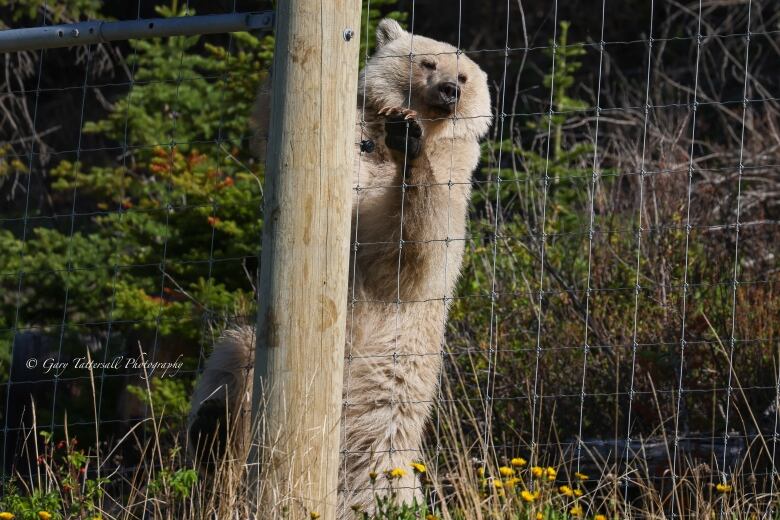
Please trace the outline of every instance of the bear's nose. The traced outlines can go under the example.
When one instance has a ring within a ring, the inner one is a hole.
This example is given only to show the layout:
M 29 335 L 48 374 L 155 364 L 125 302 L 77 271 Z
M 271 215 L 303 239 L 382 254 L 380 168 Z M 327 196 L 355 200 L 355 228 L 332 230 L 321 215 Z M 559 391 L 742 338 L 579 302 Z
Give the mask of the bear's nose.
M 438 88 L 443 101 L 448 104 L 456 103 L 455 102 L 459 93 L 458 85 L 454 82 L 450 81 L 446 81 L 439 84 Z

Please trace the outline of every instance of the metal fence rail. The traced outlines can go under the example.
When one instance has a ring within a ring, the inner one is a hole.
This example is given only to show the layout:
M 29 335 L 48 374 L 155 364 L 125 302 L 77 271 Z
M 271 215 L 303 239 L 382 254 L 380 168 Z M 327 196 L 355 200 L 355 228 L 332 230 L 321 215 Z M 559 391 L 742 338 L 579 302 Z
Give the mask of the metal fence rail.
M 98 20 L 75 23 L 0 31 L 0 52 L 26 51 L 102 43 L 122 40 L 177 36 L 202 35 L 247 31 L 271 30 L 274 22 L 274 13 L 270 11 L 255 13 L 234 13 L 207 15 L 198 15 L 170 18 L 160 18 L 117 21 L 102 21 Z

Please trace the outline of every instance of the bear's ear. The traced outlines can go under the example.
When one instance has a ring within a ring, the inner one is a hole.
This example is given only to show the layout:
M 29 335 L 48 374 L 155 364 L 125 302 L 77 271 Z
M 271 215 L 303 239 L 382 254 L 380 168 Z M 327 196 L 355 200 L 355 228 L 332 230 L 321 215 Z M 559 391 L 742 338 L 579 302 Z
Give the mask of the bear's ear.
M 385 19 L 381 20 L 377 27 L 376 34 L 376 45 L 377 49 L 398 38 L 406 32 L 402 28 L 396 21 L 386 17 Z

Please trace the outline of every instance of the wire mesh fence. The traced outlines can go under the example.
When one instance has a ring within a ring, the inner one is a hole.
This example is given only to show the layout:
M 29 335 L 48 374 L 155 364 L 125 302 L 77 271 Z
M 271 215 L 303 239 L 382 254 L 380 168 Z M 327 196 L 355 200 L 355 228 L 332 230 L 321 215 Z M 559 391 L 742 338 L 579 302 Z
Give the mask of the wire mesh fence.
M 502 501 L 493 483 L 508 484 L 498 467 L 513 467 L 531 494 L 547 485 L 527 467 L 556 468 L 549 482 L 582 490 L 585 498 L 563 494 L 562 507 L 629 517 L 776 516 L 777 452 L 780 391 L 778 264 L 780 169 L 778 162 L 780 11 L 769 1 L 720 2 L 655 0 L 631 2 L 367 2 L 362 7 L 361 62 L 365 67 L 359 91 L 342 429 L 342 473 L 382 471 L 423 459 L 434 482 L 424 498 L 446 512 L 465 507 L 463 482 L 473 482 L 477 495 Z M 33 473 L 45 446 L 76 438 L 95 460 L 86 475 L 122 474 L 123 491 L 149 456 L 150 437 L 167 449 L 182 444 L 193 383 L 223 329 L 255 322 L 264 168 L 249 143 L 267 136 L 249 121 L 257 91 L 268 76 L 274 39 L 244 32 L 205 36 L 183 36 L 5 54 L 0 99 L 0 237 L 3 481 Z M 270 6 L 260 2 L 139 2 L 129 6 L 35 2 L 0 10 L 3 22 L 46 26 L 108 16 L 130 20 L 198 14 L 258 12 Z M 382 16 L 399 20 L 398 31 L 374 33 Z M 420 481 L 411 473 L 394 486 L 416 490 Z M 481 70 L 487 74 L 488 102 L 478 96 Z M 359 478 L 341 482 L 346 493 L 359 493 Z M 454 105 L 437 106 L 443 96 L 453 87 Z M 129 430 L 138 443 L 121 442 Z
M 3 481 L 19 473 L 30 475 L 59 456 L 48 445 L 72 452 L 74 438 L 96 459 L 89 472 L 95 478 L 111 474 L 123 497 L 132 498 L 132 476 L 148 459 L 148 438 L 155 429 L 144 424 L 154 409 L 166 417 L 165 432 L 182 428 L 191 384 L 217 328 L 230 321 L 252 320 L 254 272 L 259 248 L 260 182 L 247 149 L 250 135 L 246 120 L 272 41 L 245 33 L 204 38 L 183 37 L 5 54 L 4 86 L 3 316 Z M 29 23 L 48 25 L 100 17 L 98 4 L 71 8 L 43 3 Z M 116 14 L 132 19 L 191 15 L 210 6 L 138 2 Z M 253 236 L 237 244 L 217 229 L 226 225 Z M 237 2 L 221 7 L 226 13 L 269 6 L 241 6 Z M 139 442 L 132 447 L 119 441 L 136 427 Z M 148 398 L 147 383 L 162 400 Z

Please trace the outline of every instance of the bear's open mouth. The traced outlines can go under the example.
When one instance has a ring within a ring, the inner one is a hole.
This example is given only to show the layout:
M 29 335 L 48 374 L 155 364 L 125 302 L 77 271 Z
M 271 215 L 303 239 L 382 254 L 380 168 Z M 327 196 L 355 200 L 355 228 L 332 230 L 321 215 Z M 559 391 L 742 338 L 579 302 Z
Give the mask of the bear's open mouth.
M 439 117 L 450 117 L 455 113 L 457 104 L 455 101 L 450 103 L 430 103 L 430 109 L 434 116 Z

